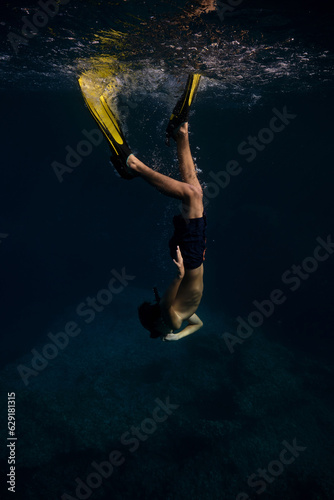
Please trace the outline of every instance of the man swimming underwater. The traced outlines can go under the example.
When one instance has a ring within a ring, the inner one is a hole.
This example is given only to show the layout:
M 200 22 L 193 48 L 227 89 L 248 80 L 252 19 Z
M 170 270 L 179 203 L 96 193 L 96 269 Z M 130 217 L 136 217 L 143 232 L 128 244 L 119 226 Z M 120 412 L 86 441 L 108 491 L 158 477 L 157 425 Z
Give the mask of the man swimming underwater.
M 170 136 L 176 141 L 179 166 L 182 182 L 155 171 L 146 165 L 132 153 L 127 144 L 118 122 L 102 95 L 98 109 L 84 94 L 87 105 L 109 142 L 112 153 L 111 160 L 115 168 L 122 177 L 129 180 L 137 177 L 141 177 L 167 196 L 181 200 L 182 204 L 182 213 L 173 217 L 174 233 L 169 242 L 170 254 L 177 268 L 177 274 L 161 299 L 154 288 L 156 303 L 145 302 L 139 306 L 138 311 L 140 322 L 150 333 L 150 337 L 169 341 L 178 340 L 199 330 L 203 325 L 199 317 L 195 314 L 203 295 L 203 264 L 206 247 L 206 218 L 203 207 L 203 195 L 191 153 L 188 134 L 188 122 L 189 110 L 198 87 L 200 75 L 193 74 L 188 77 L 187 85 L 182 96 L 178 101 L 170 118 L 166 133 L 166 142 L 169 146 Z M 176 334 L 172 332 L 180 329 L 185 321 L 189 324 Z

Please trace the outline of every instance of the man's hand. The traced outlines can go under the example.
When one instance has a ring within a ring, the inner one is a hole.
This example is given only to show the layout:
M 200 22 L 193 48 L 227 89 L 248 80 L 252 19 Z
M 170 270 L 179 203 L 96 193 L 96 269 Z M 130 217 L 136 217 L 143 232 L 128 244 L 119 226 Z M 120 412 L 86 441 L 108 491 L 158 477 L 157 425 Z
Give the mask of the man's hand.
M 189 318 L 188 319 L 188 325 L 182 330 L 176 334 L 167 334 L 164 338 L 163 336 L 163 340 L 172 341 L 179 340 L 184 337 L 189 335 L 199 330 L 203 326 L 203 322 L 200 319 L 196 314 L 194 314 Z
M 179 273 L 179 277 L 181 280 L 184 276 L 185 272 L 183 261 L 183 259 L 179 246 L 177 246 L 176 253 L 176 261 L 174 258 L 173 261 L 176 265 L 178 267 Z
M 175 334 L 171 333 L 163 337 L 163 341 L 172 341 L 179 340 L 179 334 Z
M 178 276 L 175 277 L 163 296 L 160 302 L 160 306 L 168 310 L 172 307 L 180 286 L 183 278 L 185 274 L 185 272 L 182 255 L 179 246 L 177 246 L 176 253 L 176 259 L 172 259 L 178 269 Z

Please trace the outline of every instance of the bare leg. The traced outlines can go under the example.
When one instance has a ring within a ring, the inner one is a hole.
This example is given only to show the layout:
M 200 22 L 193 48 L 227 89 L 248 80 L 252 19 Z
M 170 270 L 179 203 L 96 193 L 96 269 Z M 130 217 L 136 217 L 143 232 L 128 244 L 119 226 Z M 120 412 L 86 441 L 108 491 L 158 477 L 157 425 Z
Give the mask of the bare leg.
M 202 217 L 204 209 L 203 210 L 202 195 L 202 188 L 198 180 L 196 171 L 190 148 L 188 132 L 188 124 L 186 121 L 179 129 L 176 135 L 177 149 L 177 154 L 178 156 L 180 173 L 183 181 L 191 185 L 201 193 L 201 203 L 198 203 L 196 208 L 195 215 L 193 210 L 189 212 L 189 207 L 186 203 L 182 202 L 182 213 L 184 218 L 197 218 Z
M 181 175 L 183 181 L 188 183 L 200 190 L 202 190 L 201 186 L 198 180 L 196 171 L 190 148 L 189 142 L 188 129 L 188 123 L 184 123 L 179 129 L 176 135 L 177 147 L 177 152 L 179 163 L 179 167 Z
M 167 196 L 182 200 L 182 204 L 186 211 L 188 218 L 194 218 L 201 217 L 203 212 L 202 193 L 201 189 L 187 182 L 181 182 L 164 175 L 151 169 L 138 159 L 135 155 L 131 154 L 128 159 L 127 162 L 129 168 L 135 171 L 146 181 L 155 187 L 161 192 Z

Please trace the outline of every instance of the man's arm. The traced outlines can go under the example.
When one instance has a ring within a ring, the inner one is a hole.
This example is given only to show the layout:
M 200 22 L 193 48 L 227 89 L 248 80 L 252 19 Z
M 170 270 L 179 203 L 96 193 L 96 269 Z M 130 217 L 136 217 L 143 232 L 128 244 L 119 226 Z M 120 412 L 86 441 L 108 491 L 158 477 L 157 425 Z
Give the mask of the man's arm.
M 174 263 L 178 266 L 178 275 L 172 282 L 166 291 L 161 300 L 161 305 L 168 310 L 173 304 L 185 273 L 183 262 L 183 260 L 179 246 L 177 246 L 177 260 L 173 259 Z
M 203 326 L 203 322 L 200 319 L 196 314 L 193 314 L 188 320 L 188 324 L 183 330 L 176 334 L 169 334 L 164 337 L 164 340 L 178 340 L 193 333 L 197 331 Z

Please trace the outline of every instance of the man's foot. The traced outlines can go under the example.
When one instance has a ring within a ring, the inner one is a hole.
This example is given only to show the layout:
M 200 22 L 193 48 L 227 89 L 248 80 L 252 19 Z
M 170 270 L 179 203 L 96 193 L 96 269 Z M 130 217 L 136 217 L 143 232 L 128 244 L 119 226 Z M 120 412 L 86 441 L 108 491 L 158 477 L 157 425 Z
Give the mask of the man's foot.
M 127 173 L 132 176 L 135 177 L 139 176 L 140 174 L 138 170 L 138 163 L 139 161 L 133 153 L 131 153 L 128 157 L 126 161 L 126 165 Z
M 176 141 L 178 141 L 178 139 L 181 139 L 187 136 L 188 134 L 188 122 L 185 122 L 180 125 L 180 126 L 174 133 Z

